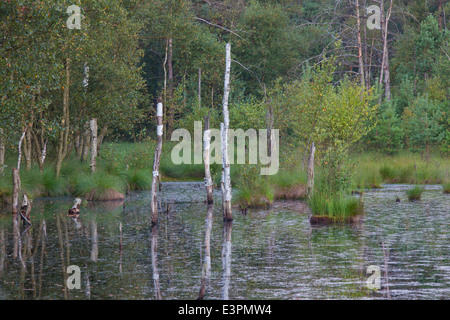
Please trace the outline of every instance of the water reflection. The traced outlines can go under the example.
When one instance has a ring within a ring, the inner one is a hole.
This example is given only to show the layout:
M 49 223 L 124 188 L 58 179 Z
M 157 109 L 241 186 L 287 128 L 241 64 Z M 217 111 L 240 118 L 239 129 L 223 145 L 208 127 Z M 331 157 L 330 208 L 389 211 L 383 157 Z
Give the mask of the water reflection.
M 210 249 L 211 241 L 211 235 L 214 205 L 210 204 L 207 208 L 207 213 L 205 221 L 205 241 L 204 239 L 205 254 L 204 261 L 202 269 L 201 282 L 200 291 L 197 300 L 203 300 L 205 296 L 211 275 L 211 247 Z
M 246 216 L 237 214 L 232 224 L 222 223 L 221 208 L 209 206 L 197 200 L 197 192 L 205 190 L 189 183 L 173 184 L 161 190 L 162 203 L 173 203 L 170 212 L 161 212 L 159 225 L 153 229 L 150 222 L 148 206 L 149 192 L 131 193 L 126 202 L 90 203 L 80 208 L 79 216 L 73 218 L 66 213 L 73 199 L 63 198 L 35 199 L 31 216 L 32 227 L 24 227 L 18 216 L 11 216 L 10 211 L 0 216 L 0 299 L 277 299 L 318 299 L 335 298 L 358 299 L 450 299 L 450 265 L 448 233 L 450 214 L 448 206 L 449 197 L 436 187 L 427 187 L 420 202 L 411 203 L 405 199 L 404 191 L 408 186 L 387 186 L 383 189 L 365 192 L 365 216 L 361 224 L 318 227 L 309 225 L 307 208 L 300 201 L 278 201 L 269 209 L 249 210 Z M 70 264 L 80 266 L 82 279 L 80 290 L 66 288 L 67 268 Z M 369 275 L 366 269 L 373 264 L 381 269 L 381 289 L 376 291 L 367 289 L 366 281 Z M 216 196 L 216 203 L 220 203 L 220 194 Z M 177 193 L 182 195 L 177 203 Z

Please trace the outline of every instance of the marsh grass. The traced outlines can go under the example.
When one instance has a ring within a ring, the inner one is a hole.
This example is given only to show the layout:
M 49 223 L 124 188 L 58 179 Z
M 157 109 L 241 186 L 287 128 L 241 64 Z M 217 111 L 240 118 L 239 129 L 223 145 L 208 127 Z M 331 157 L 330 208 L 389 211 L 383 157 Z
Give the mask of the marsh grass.
M 273 187 L 274 199 L 303 199 L 306 197 L 307 183 L 307 173 L 303 171 L 287 171 L 281 170 L 276 174 L 269 177 L 269 184 Z
M 424 187 L 417 185 L 411 189 L 407 190 L 406 193 L 407 196 L 410 201 L 420 200 L 423 192 L 424 191 Z
M 442 184 L 443 188 L 443 192 L 449 194 L 450 192 L 450 182 L 447 182 Z
M 383 183 L 427 184 L 441 184 L 445 181 L 449 181 L 450 168 L 448 159 L 443 158 L 439 156 L 430 157 L 430 162 L 423 162 L 419 154 L 408 152 L 404 152 L 392 156 L 375 153 L 366 153 L 353 156 L 355 164 L 354 178 L 358 186 L 362 188 L 379 187 Z
M 152 180 L 152 174 L 151 170 L 147 169 L 134 169 L 125 171 L 120 175 L 126 182 L 129 190 L 134 191 L 147 190 L 151 188 Z
M 319 192 L 315 192 L 312 197 L 308 201 L 308 203 L 312 212 L 313 216 L 320 217 L 325 217 L 329 219 L 334 222 L 342 222 L 349 218 L 357 215 L 363 213 L 363 206 L 360 202 L 358 198 L 349 195 L 344 193 L 338 193 L 331 195 L 324 193 Z
M 102 201 L 123 199 L 126 188 L 126 181 L 118 176 L 102 172 L 97 172 L 93 174 L 82 174 L 75 177 L 72 181 L 73 184 L 72 189 L 73 194 L 76 196 L 82 197 L 89 201 Z

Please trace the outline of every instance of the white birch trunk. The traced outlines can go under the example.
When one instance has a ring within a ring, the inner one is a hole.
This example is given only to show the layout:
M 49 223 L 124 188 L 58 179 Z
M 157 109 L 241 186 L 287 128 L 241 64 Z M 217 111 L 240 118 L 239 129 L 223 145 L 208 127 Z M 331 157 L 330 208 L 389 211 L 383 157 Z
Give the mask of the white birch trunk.
M 222 188 L 223 204 L 223 213 L 225 221 L 233 221 L 231 206 L 231 199 L 232 195 L 231 192 L 230 169 L 230 163 L 228 157 L 228 138 L 229 122 L 228 99 L 230 91 L 230 83 L 231 61 L 231 47 L 230 43 L 227 43 L 226 48 L 226 59 L 225 78 L 224 83 L 223 106 L 223 113 L 224 121 L 221 125 L 222 149 L 222 180 L 221 184 Z
M 314 184 L 314 160 L 315 150 L 314 141 L 311 146 L 310 154 L 307 171 L 308 175 L 307 180 L 307 198 L 311 198 L 313 194 Z
M 210 171 L 210 150 L 211 132 L 209 129 L 209 116 L 208 116 L 206 117 L 205 118 L 205 129 L 203 139 L 204 143 L 204 147 L 203 158 L 205 169 L 205 186 L 207 194 L 207 203 L 212 205 L 213 201 L 213 186 L 212 179 Z
M 153 165 L 151 195 L 151 214 L 152 224 L 155 225 L 158 223 L 158 211 L 157 196 L 159 177 L 159 172 L 160 160 L 162 149 L 163 127 L 163 105 L 159 99 L 157 106 L 157 112 L 156 116 L 157 122 L 157 144 L 155 150 L 154 162 Z
M 97 148 L 97 119 L 96 118 L 90 120 L 91 141 L 91 153 L 90 164 L 91 172 L 94 173 L 96 172 L 96 168 Z

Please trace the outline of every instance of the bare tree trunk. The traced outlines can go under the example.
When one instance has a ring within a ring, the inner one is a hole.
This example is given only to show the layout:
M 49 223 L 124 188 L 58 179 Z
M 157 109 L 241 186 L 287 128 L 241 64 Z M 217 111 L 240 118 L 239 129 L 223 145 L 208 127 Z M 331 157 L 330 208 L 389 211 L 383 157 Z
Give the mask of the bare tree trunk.
M 96 118 L 90 120 L 91 141 L 91 153 L 90 164 L 91 172 L 94 173 L 96 172 L 96 168 L 97 148 L 97 119 Z
M 231 56 L 231 47 L 230 43 L 226 43 L 226 59 L 225 78 L 224 83 L 223 106 L 223 113 L 224 121 L 221 125 L 222 149 L 222 183 L 221 181 L 223 200 L 222 202 L 223 206 L 223 216 L 225 221 L 232 221 L 233 219 L 231 204 L 232 193 L 231 192 L 230 165 L 228 157 L 228 139 L 229 121 L 228 100 L 230 89 Z
M 19 141 L 18 148 L 18 157 L 17 170 L 20 171 L 21 160 L 22 154 L 22 142 L 24 138 L 28 127 L 25 127 L 24 132 L 23 132 L 21 137 Z
M 199 68 L 198 83 L 198 104 L 200 108 L 201 106 L 201 68 Z
M 308 172 L 307 185 L 307 197 L 310 198 L 312 197 L 314 188 L 314 161 L 315 149 L 314 142 L 312 142 L 309 159 L 307 171 Z
M 267 138 L 267 142 L 268 146 L 267 147 L 268 153 L 268 157 L 271 157 L 272 145 L 272 138 L 273 118 L 273 111 L 271 102 L 270 99 L 267 103 L 266 114 L 266 120 Z
M 81 159 L 82 162 L 86 162 L 88 158 L 89 151 L 90 145 L 90 140 L 89 121 L 86 121 L 85 128 L 82 135 L 83 142 Z
M 19 170 L 13 167 L 12 172 L 13 185 L 12 192 L 12 211 L 13 215 L 17 214 L 18 212 L 18 204 L 19 194 L 21 187 L 21 183 L 20 179 Z
M 168 113 L 167 134 L 170 138 L 173 130 L 175 109 L 175 104 L 173 100 L 173 57 L 173 51 L 172 40 L 170 37 L 168 40 L 168 53 L 167 57 L 168 73 L 168 91 L 169 99 L 170 103 L 168 103 Z
M 356 0 L 356 5 L 357 25 L 357 31 L 358 49 L 358 53 L 359 69 L 361 85 L 364 86 L 365 84 L 365 70 L 364 65 L 362 48 L 361 35 L 361 26 L 360 15 L 359 4 L 359 0 Z
M 203 158 L 205 169 L 205 185 L 207 196 L 207 203 L 212 205 L 213 201 L 213 186 L 210 169 L 210 147 L 211 133 L 209 129 L 210 116 L 209 115 L 205 117 L 205 127 L 203 139 L 204 143 L 204 147 Z
M 157 144 L 156 144 L 154 160 L 153 165 L 151 194 L 151 215 L 152 225 L 156 225 L 158 222 L 158 213 L 157 196 L 159 177 L 159 171 L 160 161 L 162 149 L 163 123 L 163 106 L 160 98 L 157 104 Z
M 31 169 L 32 162 L 31 153 L 32 155 L 32 150 L 31 135 L 30 130 L 27 130 L 24 141 L 24 146 L 26 165 L 26 169 L 27 171 Z
M 393 0 L 391 0 L 389 9 L 388 10 L 387 16 L 384 16 L 384 0 L 380 0 L 381 8 L 381 24 L 383 47 L 383 55 L 381 69 L 380 78 L 379 82 L 381 85 L 384 81 L 385 91 L 385 96 L 387 100 L 391 100 L 390 87 L 390 78 L 389 63 L 388 42 L 387 38 L 388 34 L 388 26 L 392 10 Z M 380 97 L 380 103 L 381 101 L 381 95 Z
M 5 145 L 4 132 L 3 128 L 0 128 L 0 174 L 3 175 L 4 173 L 5 155 Z
M 56 176 L 59 177 L 62 164 L 62 162 L 66 156 L 68 140 L 69 132 L 69 99 L 70 77 L 70 61 L 68 57 L 65 62 L 66 72 L 66 82 L 64 87 L 63 96 L 63 114 L 61 122 L 61 126 L 62 130 L 60 134 L 60 138 L 58 148 L 56 166 L 55 170 L 56 172 Z

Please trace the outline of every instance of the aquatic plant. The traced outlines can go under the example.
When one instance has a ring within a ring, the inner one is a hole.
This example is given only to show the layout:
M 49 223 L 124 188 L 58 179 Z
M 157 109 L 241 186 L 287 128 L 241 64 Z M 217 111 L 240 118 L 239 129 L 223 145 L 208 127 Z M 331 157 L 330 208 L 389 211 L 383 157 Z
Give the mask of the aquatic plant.
M 411 189 L 407 190 L 406 193 L 407 196 L 410 201 L 419 200 L 420 200 L 423 192 L 424 191 L 424 187 L 417 185 Z
M 132 169 L 134 170 L 129 170 L 121 173 L 121 178 L 122 176 L 125 180 L 127 184 L 129 190 L 147 190 L 151 188 L 152 180 L 152 175 L 151 170 L 145 169 Z
M 358 198 L 349 195 L 341 192 L 340 193 L 330 194 L 319 192 L 314 192 L 313 196 L 307 200 L 314 218 L 326 218 L 330 222 L 339 222 L 344 221 L 363 212 L 363 205 Z

